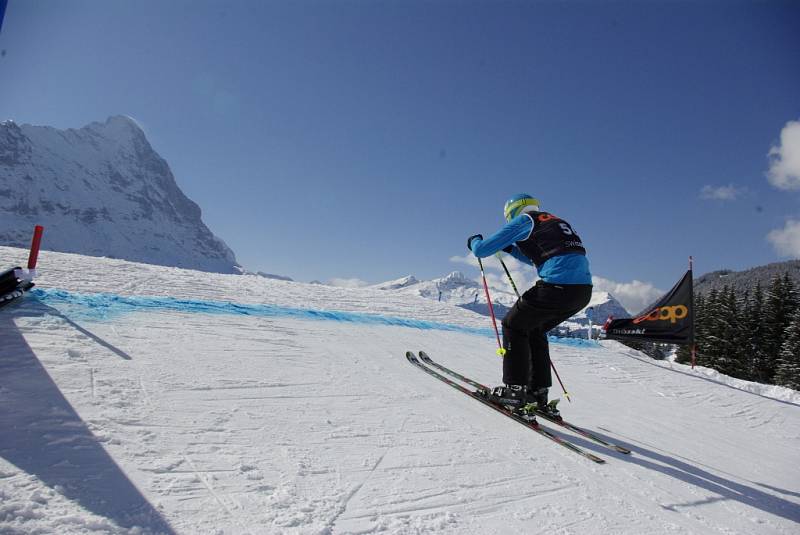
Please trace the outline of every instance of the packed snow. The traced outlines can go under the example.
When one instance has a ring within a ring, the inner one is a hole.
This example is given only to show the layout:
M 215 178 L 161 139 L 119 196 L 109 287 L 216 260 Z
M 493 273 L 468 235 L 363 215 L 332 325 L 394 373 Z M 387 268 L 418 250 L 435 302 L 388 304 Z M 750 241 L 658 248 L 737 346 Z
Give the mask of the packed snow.
M 796 534 L 800 521 L 800 394 L 784 389 L 747 384 L 673 363 L 656 362 L 613 341 L 581 346 L 552 343 L 552 357 L 573 398 L 561 406 L 567 419 L 634 450 L 626 457 L 550 425 L 554 430 L 608 462 L 597 466 L 431 378 L 405 361 L 405 350 L 424 350 L 443 363 L 489 385 L 501 381 L 488 318 L 462 308 L 413 295 L 370 288 L 348 289 L 240 275 L 222 275 L 43 251 L 35 290 L 0 313 L 0 533 L 245 534 L 443 533 L 642 534 Z M 0 256 L 7 267 L 24 263 L 25 250 L 0 247 Z

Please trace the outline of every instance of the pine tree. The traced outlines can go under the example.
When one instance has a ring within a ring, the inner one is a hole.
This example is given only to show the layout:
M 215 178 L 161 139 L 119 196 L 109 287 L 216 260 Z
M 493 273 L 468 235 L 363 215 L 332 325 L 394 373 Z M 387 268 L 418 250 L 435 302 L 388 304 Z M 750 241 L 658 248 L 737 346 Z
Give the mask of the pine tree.
M 707 321 L 708 299 L 704 294 L 699 294 L 696 299 L 695 316 L 695 334 L 696 356 L 700 354 L 700 348 L 705 346 L 707 333 Z
M 720 312 L 721 292 L 713 288 L 709 293 L 708 297 L 706 301 L 704 323 L 704 335 L 701 343 L 698 347 L 697 360 L 697 364 L 715 369 L 720 355 L 723 351 L 723 347 L 724 340 L 719 335 L 723 327 L 723 323 L 720 318 Z
M 702 299 L 703 306 L 697 309 L 696 321 L 697 323 L 697 329 L 695 333 L 696 345 L 696 364 L 702 366 L 710 367 L 712 359 L 708 356 L 710 345 L 707 333 L 709 332 L 711 311 L 715 305 L 717 293 L 716 289 L 712 289 Z
M 800 313 L 800 289 L 787 274 L 773 278 L 766 292 L 757 283 L 752 292 L 746 291 L 738 297 L 732 288 L 725 286 L 722 290 L 712 289 L 707 295 L 697 294 L 695 301 L 695 340 L 697 347 L 697 363 L 732 376 L 767 383 L 779 382 L 799 389 L 800 351 L 797 339 L 797 318 Z M 691 362 L 691 347 L 685 347 L 678 352 L 678 362 Z
M 679 346 L 676 353 L 675 362 L 682 364 L 691 364 L 691 352 L 692 346 L 689 344 L 684 344 Z
M 703 311 L 705 299 L 703 294 L 696 294 L 694 300 L 694 344 L 698 344 L 698 341 L 702 338 L 703 316 Z M 692 357 L 692 344 L 684 344 L 679 347 L 676 356 L 676 362 L 683 364 L 690 364 Z
M 733 345 L 731 357 L 734 361 L 731 371 L 732 376 L 742 379 L 748 379 L 749 375 L 750 361 L 752 354 L 750 336 L 747 329 L 749 316 L 748 315 L 751 302 L 750 293 L 747 288 L 741 295 L 736 295 L 734 290 L 731 291 L 731 298 L 735 303 L 735 308 L 734 323 L 735 331 L 732 336 Z
M 733 289 L 726 285 L 720 293 L 716 308 L 714 325 L 715 329 L 710 338 L 715 341 L 714 362 L 714 368 L 720 372 L 733 377 L 740 377 L 742 373 L 742 367 L 740 361 L 740 348 L 737 343 L 740 338 L 740 314 L 737 300 Z
M 762 380 L 758 371 L 763 368 L 765 360 L 764 345 L 764 321 L 763 314 L 765 297 L 761 286 L 758 282 L 751 296 L 750 294 L 744 306 L 743 319 L 744 340 L 743 345 L 745 370 L 743 379 L 756 381 Z
M 785 293 L 786 294 L 787 310 L 789 318 L 793 318 L 800 304 L 800 288 L 798 288 L 788 274 L 789 273 L 785 273 L 782 281 Z
M 793 316 L 793 320 L 786 331 L 786 339 L 782 347 L 781 352 L 776 364 L 775 382 L 776 384 L 797 390 L 800 390 L 800 307 Z
M 791 320 L 790 313 L 794 310 L 793 301 L 794 287 L 788 275 L 783 278 L 776 276 L 772 281 L 766 297 L 764 312 L 764 339 L 763 343 L 764 353 L 764 358 L 760 368 L 757 372 L 762 382 L 773 383 L 776 365 L 784 340 L 785 332 Z

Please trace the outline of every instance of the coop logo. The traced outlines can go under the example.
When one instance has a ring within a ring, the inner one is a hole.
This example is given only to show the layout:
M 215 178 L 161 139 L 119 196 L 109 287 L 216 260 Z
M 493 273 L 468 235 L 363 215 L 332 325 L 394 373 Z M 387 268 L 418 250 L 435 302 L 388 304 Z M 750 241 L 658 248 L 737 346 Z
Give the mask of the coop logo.
M 646 321 L 669 321 L 674 324 L 679 320 L 685 319 L 688 315 L 688 308 L 684 305 L 677 305 L 673 306 L 665 306 L 656 308 L 647 314 L 638 317 L 633 320 L 633 323 L 637 324 Z

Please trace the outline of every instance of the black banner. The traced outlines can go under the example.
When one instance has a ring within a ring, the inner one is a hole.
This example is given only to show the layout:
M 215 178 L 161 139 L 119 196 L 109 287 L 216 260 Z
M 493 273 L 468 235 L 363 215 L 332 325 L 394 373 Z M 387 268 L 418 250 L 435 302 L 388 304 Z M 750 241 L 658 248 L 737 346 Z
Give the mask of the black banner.
M 607 339 L 654 341 L 678 344 L 692 344 L 694 340 L 693 282 L 692 271 L 688 270 L 682 279 L 666 294 L 656 303 L 632 319 L 612 319 L 605 327 Z

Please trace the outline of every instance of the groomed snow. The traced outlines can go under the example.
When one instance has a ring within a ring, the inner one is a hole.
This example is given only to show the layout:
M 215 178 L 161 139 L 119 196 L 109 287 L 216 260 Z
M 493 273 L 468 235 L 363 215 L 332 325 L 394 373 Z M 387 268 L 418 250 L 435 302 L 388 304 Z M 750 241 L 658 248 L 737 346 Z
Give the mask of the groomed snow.
M 800 526 L 800 400 L 795 392 L 755 387 L 675 364 L 656 362 L 611 341 L 597 348 L 552 344 L 553 358 L 574 399 L 562 409 L 568 418 L 633 449 L 631 457 L 617 454 L 572 435 L 573 442 L 608 460 L 598 466 L 550 442 L 414 369 L 402 356 L 407 349 L 424 349 L 437 359 L 487 384 L 500 381 L 500 367 L 486 317 L 444 303 L 373 289 L 347 289 L 265 279 L 257 276 L 219 275 L 43 251 L 40 257 L 39 293 L 0 312 L 0 533 L 248 533 L 327 534 L 354 533 L 795 534 Z M 329 313 L 316 317 L 128 306 L 102 314 L 74 296 L 125 295 L 128 303 L 181 301 L 242 304 L 244 310 L 279 309 L 339 312 L 459 326 L 463 331 L 344 321 Z M 0 256 L 7 267 L 24 263 L 25 250 L 0 247 Z

